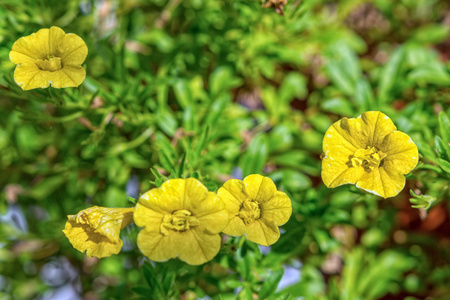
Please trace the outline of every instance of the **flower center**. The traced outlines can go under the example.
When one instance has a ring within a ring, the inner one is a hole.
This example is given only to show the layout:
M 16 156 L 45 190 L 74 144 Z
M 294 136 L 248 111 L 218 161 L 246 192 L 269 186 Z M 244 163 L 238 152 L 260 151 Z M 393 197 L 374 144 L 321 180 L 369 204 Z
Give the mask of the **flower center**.
M 199 225 L 198 219 L 194 217 L 190 211 L 186 210 L 178 210 L 170 214 L 166 214 L 163 219 L 160 229 L 162 234 L 168 235 L 170 230 L 181 232 L 185 231 L 195 226 Z
M 248 225 L 252 223 L 256 220 L 260 218 L 261 212 L 260 206 L 258 202 L 252 199 L 247 198 L 242 204 L 240 210 L 237 215 L 241 218 L 246 225 Z
M 351 165 L 354 167 L 362 167 L 369 172 L 378 167 L 382 161 L 387 155 L 381 151 L 379 151 L 374 147 L 368 147 L 365 149 L 358 149 L 351 158 Z
M 48 71 L 53 72 L 62 69 L 62 60 L 60 57 L 48 56 L 48 58 L 44 60 L 38 60 L 37 59 L 36 64 L 40 70 Z

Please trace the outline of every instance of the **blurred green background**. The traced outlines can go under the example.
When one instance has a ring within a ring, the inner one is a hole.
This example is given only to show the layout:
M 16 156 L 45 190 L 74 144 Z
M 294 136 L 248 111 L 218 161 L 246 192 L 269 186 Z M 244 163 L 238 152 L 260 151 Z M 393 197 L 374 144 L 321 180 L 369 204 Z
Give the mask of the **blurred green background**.
M 1 0 L 0 11 L 0 299 L 340 299 L 344 300 L 399 299 L 450 299 L 450 231 L 449 208 L 450 153 L 450 3 L 445 0 L 351 0 L 341 1 L 307 0 L 272 1 L 240 0 L 197 0 L 63 1 Z M 271 247 L 260 247 L 243 239 L 224 237 L 224 247 L 213 261 L 195 268 L 176 260 L 165 263 L 150 263 L 136 248 L 137 227 L 130 226 L 123 232 L 124 248 L 119 255 L 100 260 L 88 257 L 74 249 L 62 233 L 67 216 L 93 205 L 116 207 L 133 206 L 128 197 L 135 197 L 170 177 L 197 177 L 215 192 L 225 180 L 255 173 L 270 176 L 292 199 L 293 213 L 278 242 Z M 396 198 L 384 199 L 361 192 L 351 185 L 328 190 L 319 178 L 322 137 L 330 125 L 342 117 L 355 117 L 368 110 L 380 110 L 389 116 L 400 130 L 410 135 L 421 153 L 419 165 L 407 178 L 405 189 Z M 80 88 L 22 91 L 13 81 L 14 66 L 7 57 L 14 41 L 51 25 L 81 36 L 90 50 L 84 65 L 88 76 Z

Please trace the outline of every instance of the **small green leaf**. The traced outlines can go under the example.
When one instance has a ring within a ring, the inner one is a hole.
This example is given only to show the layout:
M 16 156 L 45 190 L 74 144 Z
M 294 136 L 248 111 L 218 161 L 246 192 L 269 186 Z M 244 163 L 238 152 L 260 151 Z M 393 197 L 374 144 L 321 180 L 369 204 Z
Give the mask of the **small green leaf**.
M 156 272 L 156 271 L 152 265 L 148 263 L 147 263 L 145 264 L 144 264 L 142 269 L 144 274 L 144 277 L 148 284 L 154 295 L 163 295 L 163 288 Z
M 211 74 L 210 79 L 210 86 L 211 96 L 214 97 L 218 96 L 222 92 L 240 86 L 242 83 L 242 79 L 234 76 L 233 71 L 230 67 L 226 66 L 220 66 Z
M 400 46 L 400 47 L 396 49 L 383 69 L 380 74 L 380 80 L 378 90 L 379 99 L 381 103 L 386 103 L 393 99 L 391 92 L 396 83 L 398 78 L 401 78 L 400 73 L 401 67 L 405 58 L 405 51 L 404 47 Z
M 136 204 L 137 201 L 138 200 L 132 197 L 128 196 L 127 199 L 128 201 L 134 204 Z
M 263 284 L 259 292 L 258 299 L 266 299 L 270 296 L 276 291 L 278 284 L 280 281 L 284 273 L 284 269 L 280 269 L 276 271 L 270 274 L 270 275 L 267 279 Z
M 253 299 L 253 293 L 251 289 L 249 287 L 245 286 L 244 286 L 240 293 L 239 292 L 238 299 L 241 300 L 241 299 L 244 300 Z
M 191 89 L 189 83 L 184 79 L 177 79 L 173 86 L 174 91 L 176 98 L 178 102 L 182 108 L 185 108 L 193 103 L 193 98 Z
M 340 98 L 332 98 L 322 102 L 322 108 L 326 111 L 336 113 L 343 116 L 351 116 L 355 114 L 354 109 L 350 102 L 348 100 Z
M 176 277 L 176 272 L 174 271 L 170 271 L 172 272 L 167 272 L 163 275 L 162 284 L 166 295 L 169 295 L 172 288 L 174 284 Z
M 445 172 L 450 174 L 450 162 L 447 161 L 441 158 L 438 158 L 437 160 L 440 166 Z
M 437 136 L 435 136 L 435 144 L 437 152 L 440 158 L 447 160 L 449 160 L 450 158 L 450 146 L 443 141 L 441 137 Z
M 46 178 L 33 187 L 30 192 L 30 196 L 35 199 L 40 200 L 46 198 L 62 185 L 66 179 L 65 176 L 61 175 L 54 175 L 56 176 L 48 177 Z
M 363 112 L 371 110 L 375 108 L 375 98 L 371 87 L 369 83 L 364 79 L 360 79 L 357 83 L 356 87 L 355 96 L 354 100 L 357 108 L 358 108 L 358 113 L 363 113 Z
M 447 143 L 447 147 L 449 142 L 450 144 L 450 121 L 447 115 L 444 111 L 441 111 L 439 114 L 439 128 L 442 139 L 444 143 Z
M 243 171 L 243 175 L 246 176 L 252 174 L 257 174 L 261 173 L 263 168 L 266 163 L 268 156 L 268 150 L 269 148 L 267 135 L 263 134 L 259 134 L 254 137 L 250 143 L 248 147 L 247 152 L 243 157 L 241 162 L 241 166 Z
M 136 286 L 138 287 L 132 287 L 132 291 L 139 295 L 147 298 L 148 299 L 154 299 L 153 296 L 153 291 L 151 289 L 144 287 Z
M 412 207 L 415 208 L 419 209 L 420 208 L 426 211 L 427 211 L 436 200 L 436 198 L 430 195 L 417 195 L 411 190 L 410 189 L 410 193 L 413 198 L 410 198 L 410 201 L 412 205 L 413 203 Z

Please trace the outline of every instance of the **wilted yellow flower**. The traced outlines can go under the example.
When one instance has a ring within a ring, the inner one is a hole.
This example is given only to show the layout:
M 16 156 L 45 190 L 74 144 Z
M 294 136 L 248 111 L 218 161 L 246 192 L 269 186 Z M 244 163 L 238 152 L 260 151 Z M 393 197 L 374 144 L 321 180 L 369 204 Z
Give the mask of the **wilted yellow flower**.
M 390 118 L 378 111 L 364 112 L 359 118 L 344 118 L 336 122 L 327 130 L 323 142 L 324 157 L 322 163 L 322 179 L 327 187 L 332 188 L 345 184 L 355 184 L 359 188 L 385 198 L 396 196 L 404 187 L 405 183 L 404 175 L 413 170 L 418 162 L 418 151 L 417 147 L 408 135 L 397 130 Z
M 235 179 L 229 180 L 218 190 L 219 197 L 223 199 L 226 208 L 229 214 L 229 223 L 222 232 L 232 236 L 240 236 L 245 235 L 247 239 L 261 245 L 267 246 L 275 243 L 280 238 L 280 232 L 278 227 L 286 223 L 290 218 L 292 211 L 292 206 L 289 197 L 283 192 L 278 191 L 275 185 L 271 179 L 260 175 L 254 174 L 246 177 L 243 181 Z
M 163 183 L 160 188 L 153 189 L 140 196 L 134 215 L 134 220 L 137 226 L 143 227 L 138 236 L 137 243 L 142 253 L 154 261 L 164 261 L 177 257 L 188 264 L 195 265 L 202 264 L 214 258 L 220 249 L 221 239 L 219 234 L 226 224 L 229 217 L 222 201 L 215 193 L 209 192 L 201 182 L 193 178 L 187 179 L 171 179 Z
M 99 258 L 106 257 L 119 253 L 122 247 L 123 243 L 120 237 L 120 231 L 128 225 L 133 222 L 133 214 L 134 208 L 111 208 L 95 206 L 81 211 L 75 215 L 69 215 L 65 228 L 63 232 L 69 240 L 73 247 L 82 252 L 86 252 L 87 256 L 92 257 L 94 256 Z
M 88 50 L 84 41 L 76 34 L 67 34 L 59 27 L 54 26 L 49 29 L 41 29 L 37 32 L 19 39 L 14 43 L 9 55 L 11 61 L 17 65 L 14 74 L 15 82 L 24 90 L 28 90 L 38 88 L 47 88 L 51 84 L 54 88 L 77 87 L 84 81 L 86 74 L 85 70 L 81 65 L 87 56 Z

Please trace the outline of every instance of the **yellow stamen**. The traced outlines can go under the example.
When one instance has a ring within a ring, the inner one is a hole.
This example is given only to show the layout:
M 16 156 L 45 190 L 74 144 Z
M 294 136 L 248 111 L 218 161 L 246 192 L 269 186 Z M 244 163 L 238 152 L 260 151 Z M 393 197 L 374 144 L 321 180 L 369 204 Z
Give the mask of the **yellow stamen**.
M 53 57 L 51 56 L 44 60 L 36 60 L 36 64 L 40 70 L 48 71 L 53 72 L 62 69 L 62 61 L 60 57 Z
M 246 225 L 248 225 L 252 223 L 256 220 L 260 218 L 261 212 L 260 206 L 258 202 L 254 200 L 248 198 L 243 202 L 241 207 L 240 210 L 237 215 L 243 220 Z
M 186 210 L 178 210 L 170 214 L 165 215 L 161 224 L 160 228 L 162 234 L 167 235 L 169 234 L 169 230 L 177 231 L 180 232 L 185 231 L 195 226 L 199 226 L 199 221 L 194 217 L 190 211 Z
M 358 149 L 351 158 L 351 163 L 353 167 L 362 167 L 367 171 L 369 172 L 378 167 L 382 161 L 387 155 L 381 151 L 378 150 L 374 147 L 368 147 L 365 149 Z

